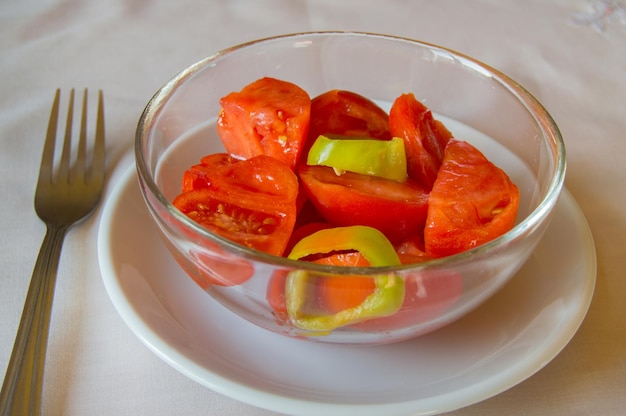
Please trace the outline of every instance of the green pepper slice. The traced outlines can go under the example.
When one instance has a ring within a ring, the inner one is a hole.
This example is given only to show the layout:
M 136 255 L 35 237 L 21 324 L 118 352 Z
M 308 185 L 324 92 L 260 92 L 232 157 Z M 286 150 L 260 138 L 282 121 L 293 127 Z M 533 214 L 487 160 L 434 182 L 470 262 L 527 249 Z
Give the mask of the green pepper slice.
M 382 140 L 370 138 L 357 138 L 346 136 L 331 135 L 325 136 L 320 134 L 313 144 L 307 156 L 307 165 L 321 165 L 333 168 L 338 175 L 347 171 L 390 179 L 403 182 L 407 179 L 407 160 L 403 139 L 395 137 L 390 140 Z
M 286 308 L 291 322 L 298 328 L 311 331 L 328 332 L 340 327 L 373 318 L 389 316 L 396 313 L 404 303 L 405 289 L 403 279 L 392 273 L 361 277 L 373 279 L 375 287 L 373 292 L 367 296 L 361 304 L 330 314 L 316 307 L 315 285 L 316 280 L 328 276 L 297 270 L 289 273 L 286 283 Z M 288 257 L 296 260 L 315 254 L 329 253 L 334 251 L 351 250 L 359 251 L 370 263 L 371 267 L 400 265 L 400 260 L 392 245 L 382 233 L 374 228 L 365 226 L 351 226 L 321 230 L 301 240 L 294 247 Z M 341 276 L 332 275 L 333 279 Z

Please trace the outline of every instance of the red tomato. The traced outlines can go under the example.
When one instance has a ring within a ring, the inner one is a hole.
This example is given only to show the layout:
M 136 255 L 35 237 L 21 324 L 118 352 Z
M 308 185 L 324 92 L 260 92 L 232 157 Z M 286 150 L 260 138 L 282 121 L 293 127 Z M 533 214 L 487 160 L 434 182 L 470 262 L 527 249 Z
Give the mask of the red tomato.
M 364 225 L 378 228 L 391 242 L 398 242 L 419 231 L 423 228 L 426 219 L 428 194 L 420 185 L 411 181 L 400 182 L 368 175 L 347 172 L 339 176 L 330 168 L 322 166 L 311 166 L 301 165 L 297 170 L 303 186 L 316 209 L 328 222 L 336 226 Z
M 308 143 L 311 144 L 321 134 L 337 134 L 349 136 L 378 138 L 384 140 L 392 139 L 389 132 L 389 122 L 387 113 L 372 101 L 356 93 L 342 90 L 331 90 L 316 97 L 312 100 L 311 111 L 311 119 Z
M 408 238 L 395 246 L 396 251 L 402 264 L 409 264 L 423 262 L 430 259 L 425 250 L 425 246 L 423 234 L 421 231 L 412 235 Z
M 205 156 L 201 159 L 201 163 L 190 167 L 183 175 L 182 193 L 196 189 L 207 188 L 211 182 L 211 175 L 216 173 L 217 168 L 229 165 L 238 161 L 238 160 L 225 153 L 218 153 Z
M 277 323 L 280 325 L 284 324 L 289 320 L 286 302 L 286 288 L 287 271 L 282 270 L 273 274 L 270 279 L 266 293 L 266 297 L 268 304 L 272 310 Z
M 395 100 L 390 110 L 389 119 L 390 130 L 393 137 L 399 137 L 404 140 L 407 157 L 407 168 L 409 177 L 421 183 L 429 190 L 437 177 L 437 173 L 443 159 L 443 154 L 446 143 L 451 139 L 452 135 L 441 122 L 435 120 L 430 110 L 415 98 L 413 94 L 403 94 Z
M 283 253 L 294 227 L 296 214 L 296 201 L 298 190 L 297 177 L 285 164 L 271 157 L 262 155 L 241 162 L 230 158 L 231 163 L 224 163 L 224 158 L 217 157 L 213 158 L 214 166 L 203 164 L 208 174 L 205 187 L 191 190 L 180 194 L 173 202 L 177 208 L 203 226 L 233 241 L 255 249 L 279 256 Z
M 372 294 L 376 287 L 374 279 L 369 277 L 357 276 L 321 276 L 316 281 L 316 298 L 321 302 L 319 306 L 330 314 L 335 314 L 343 310 L 356 307 L 362 304 L 368 296 Z M 333 253 L 313 261 L 316 263 L 337 266 L 368 267 L 370 264 L 361 253 L 353 251 Z
M 510 230 L 515 222 L 519 201 L 519 190 L 510 180 L 506 173 L 489 161 L 482 153 L 469 143 L 452 139 L 446 147 L 442 165 L 429 197 L 428 216 L 424 233 L 426 253 L 434 257 L 441 257 L 465 251 L 490 241 Z
M 344 310 L 357 307 L 363 303 L 369 295 L 373 293 L 376 287 L 374 279 L 361 276 L 354 276 L 336 277 L 326 276 L 320 277 L 317 283 L 317 294 L 320 305 L 318 305 L 330 314 L 335 314 Z
M 334 314 L 346 309 L 358 306 L 375 290 L 375 282 L 372 278 L 356 276 L 316 276 L 310 278 L 315 279 L 315 298 L 319 303 L 315 307 L 330 314 Z M 274 274 L 270 280 L 266 296 L 269 304 L 278 322 L 283 323 L 288 320 L 285 292 L 285 285 L 287 276 L 286 272 L 281 271 Z M 321 264 L 339 266 L 366 267 L 370 264 L 361 253 L 354 251 L 347 251 L 325 255 L 321 255 L 310 262 Z
M 441 315 L 460 298 L 463 288 L 462 276 L 457 273 L 437 271 L 430 271 L 411 274 L 405 278 L 405 297 L 403 305 L 397 313 L 387 317 L 371 319 L 353 326 L 366 332 L 385 331 L 413 326 L 426 322 Z M 447 321 L 439 324 L 444 325 Z M 435 328 L 426 328 L 430 330 Z
M 452 273 L 437 271 L 414 273 L 405 278 L 405 298 L 401 309 L 396 313 L 388 317 L 374 318 L 351 326 L 367 332 L 385 331 L 417 325 L 439 316 L 458 300 L 462 293 L 463 287 L 462 277 L 457 273 Z M 329 276 L 324 279 L 320 278 L 316 283 L 317 298 L 320 302 L 319 308 L 323 308 L 332 314 L 350 307 L 358 306 L 376 289 L 373 279 L 358 276 L 350 277 L 335 277 Z M 286 273 L 276 273 L 271 279 L 268 286 L 267 297 L 268 303 L 272 309 L 277 320 L 281 325 L 288 321 L 285 292 Z M 326 264 L 368 266 L 367 262 L 359 253 L 351 252 L 321 260 Z
M 290 167 L 294 168 L 301 153 L 306 139 L 310 121 L 311 99 L 305 91 L 294 84 L 272 78 L 264 77 L 246 86 L 239 92 L 233 92 L 219 100 L 222 107 L 218 117 L 217 130 L 228 154 L 245 159 L 264 154 L 282 161 Z
M 208 241 L 204 241 L 202 244 L 206 252 L 192 252 L 188 254 L 194 259 L 194 263 L 190 264 L 176 249 L 171 250 L 174 257 L 186 273 L 201 287 L 205 289 L 212 285 L 225 286 L 230 286 L 242 284 L 251 278 L 254 273 L 254 266 L 247 260 L 233 255 L 226 252 L 214 242 Z
M 302 225 L 298 225 L 298 221 L 296 221 L 296 225 L 285 250 L 285 255 L 288 255 L 297 242 L 306 237 L 318 231 L 323 229 L 332 228 L 333 226 L 325 222 L 320 221 L 316 222 L 307 222 Z

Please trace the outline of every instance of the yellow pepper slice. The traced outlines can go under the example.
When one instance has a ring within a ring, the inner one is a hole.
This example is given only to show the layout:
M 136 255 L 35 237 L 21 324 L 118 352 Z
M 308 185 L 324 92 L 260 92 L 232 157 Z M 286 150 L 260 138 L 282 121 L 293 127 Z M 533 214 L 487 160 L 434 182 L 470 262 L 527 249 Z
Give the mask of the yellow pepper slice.
M 408 179 L 407 170 L 407 162 L 404 141 L 400 138 L 394 138 L 390 140 L 382 140 L 370 138 L 357 138 L 346 136 L 331 135 L 325 136 L 320 134 L 313 144 L 307 156 L 307 164 L 332 167 L 338 175 L 347 171 L 390 179 L 403 182 Z
M 375 287 L 372 293 L 367 296 L 361 304 L 347 308 L 336 313 L 328 313 L 317 305 L 316 282 L 328 276 L 324 274 L 317 274 L 301 270 L 297 270 L 289 273 L 286 283 L 286 305 L 289 318 L 296 327 L 311 331 L 327 332 L 340 327 L 373 318 L 389 316 L 397 312 L 404 302 L 405 290 L 403 279 L 394 274 L 367 275 L 358 278 L 373 279 Z M 400 265 L 400 260 L 392 245 L 381 232 L 371 227 L 360 226 L 325 229 L 306 237 L 296 244 L 289 255 L 291 259 L 299 259 L 315 254 L 329 253 L 334 251 L 353 250 L 359 251 L 369 262 L 372 267 Z M 341 278 L 341 275 L 331 275 L 332 278 Z

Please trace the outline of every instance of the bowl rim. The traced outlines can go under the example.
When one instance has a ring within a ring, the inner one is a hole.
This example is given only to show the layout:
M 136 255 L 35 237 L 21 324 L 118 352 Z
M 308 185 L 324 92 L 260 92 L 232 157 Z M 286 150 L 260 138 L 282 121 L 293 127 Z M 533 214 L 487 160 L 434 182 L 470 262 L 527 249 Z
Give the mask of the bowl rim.
M 257 262 L 290 269 L 305 269 L 320 273 L 373 275 L 378 274 L 433 269 L 452 264 L 459 265 L 470 261 L 476 257 L 482 257 L 509 244 L 537 226 L 548 216 L 558 201 L 565 181 L 566 165 L 566 153 L 565 144 L 557 124 L 544 106 L 525 88 L 507 75 L 479 60 L 449 48 L 420 40 L 400 36 L 360 31 L 329 30 L 325 31 L 294 32 L 256 39 L 228 47 L 206 57 L 182 70 L 158 89 L 148 102 L 140 116 L 135 133 L 135 163 L 142 193 L 147 189 L 166 212 L 177 220 L 181 225 L 205 238 L 218 244 L 230 254 Z M 208 230 L 198 224 L 179 211 L 160 190 L 153 178 L 143 156 L 144 144 L 144 137 L 148 132 L 152 121 L 167 102 L 171 93 L 199 71 L 232 52 L 270 42 L 300 38 L 337 36 L 375 38 L 393 42 L 402 42 L 437 51 L 453 56 L 475 71 L 488 74 L 490 78 L 508 91 L 525 109 L 532 117 L 550 143 L 552 159 L 550 163 L 555 165 L 555 171 L 543 198 L 531 212 L 504 234 L 486 243 L 463 252 L 448 256 L 417 263 L 393 266 L 374 267 L 332 266 L 300 261 L 273 255 L 241 245 Z M 152 215 L 157 215 L 144 193 L 143 197 Z

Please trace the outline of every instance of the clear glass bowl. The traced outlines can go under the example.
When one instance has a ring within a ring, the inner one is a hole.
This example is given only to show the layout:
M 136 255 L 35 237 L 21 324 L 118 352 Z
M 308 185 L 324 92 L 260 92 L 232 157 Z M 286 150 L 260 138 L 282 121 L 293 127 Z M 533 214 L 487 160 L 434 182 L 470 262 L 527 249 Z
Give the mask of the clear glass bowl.
M 517 83 L 498 71 L 476 60 L 445 48 L 413 40 L 376 34 L 344 32 L 319 32 L 288 35 L 254 41 L 222 51 L 185 69 L 166 84 L 151 99 L 140 118 L 136 134 L 136 163 L 140 185 L 147 207 L 172 255 L 186 272 L 207 294 L 244 319 L 276 333 L 319 342 L 362 344 L 390 343 L 421 335 L 454 321 L 479 305 L 505 284 L 527 260 L 546 229 L 563 185 L 566 165 L 564 144 L 554 121 L 541 104 Z M 331 89 L 352 90 L 387 107 L 399 94 L 411 92 L 434 112 L 458 138 L 471 142 L 508 174 L 519 188 L 521 196 L 517 225 L 503 236 L 484 245 L 454 256 L 407 266 L 383 268 L 340 268 L 290 260 L 265 254 L 233 243 L 200 227 L 176 209 L 171 202 L 180 191 L 182 173 L 206 154 L 224 151 L 215 129 L 220 98 L 264 76 L 279 78 L 299 85 L 313 97 Z M 268 305 L 267 293 L 273 279 L 290 274 L 294 276 L 345 275 L 392 275 L 404 281 L 406 292 L 404 306 L 396 314 L 322 332 L 310 331 L 296 327 Z

